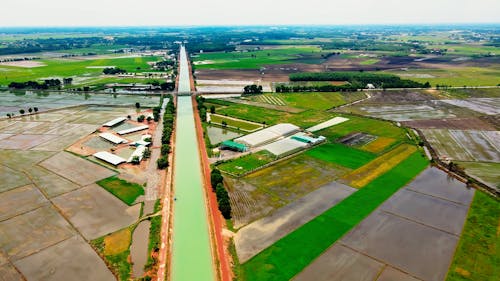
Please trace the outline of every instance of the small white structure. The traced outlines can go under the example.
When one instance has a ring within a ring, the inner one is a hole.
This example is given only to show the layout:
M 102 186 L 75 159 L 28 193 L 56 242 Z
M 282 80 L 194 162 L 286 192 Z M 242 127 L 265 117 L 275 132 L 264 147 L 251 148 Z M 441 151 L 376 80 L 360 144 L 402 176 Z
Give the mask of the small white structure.
M 375 89 L 375 86 L 372 84 L 370 83 L 366 85 L 366 88 L 369 89 Z
M 143 145 L 139 146 L 138 146 L 128 159 L 127 162 L 130 163 L 131 163 L 134 158 L 134 157 L 138 157 L 138 158 L 140 162 L 143 158 L 144 151 L 146 150 L 146 146 L 141 146 Z
M 299 127 L 289 123 L 281 123 L 283 124 L 278 124 L 258 131 L 244 136 L 236 139 L 234 141 L 248 146 L 250 147 L 254 147 L 266 144 L 283 137 L 285 137 L 300 131 Z
M 98 159 L 102 160 L 115 166 L 116 166 L 122 163 L 126 162 L 126 160 L 118 156 L 105 151 L 101 151 L 94 154 L 92 155 Z
M 149 128 L 149 126 L 147 125 L 141 125 L 139 126 L 123 130 L 117 132 L 117 134 L 122 135 L 123 135 L 139 131 L 144 130 Z
M 146 147 L 150 145 L 151 143 L 150 141 L 146 141 L 147 138 L 151 139 L 152 136 L 148 134 L 144 134 L 146 135 L 142 135 L 140 140 L 133 142 L 130 143 L 130 146 L 146 146 Z
M 329 120 L 314 126 L 307 129 L 305 130 L 309 132 L 314 132 L 339 124 L 349 120 L 348 118 L 340 117 L 336 117 Z
M 124 139 L 114 135 L 110 133 L 102 133 L 98 135 L 104 139 L 111 142 L 116 145 L 119 144 L 123 143 L 127 143 L 128 141 Z
M 112 127 L 116 125 L 125 121 L 127 119 L 124 117 L 120 117 L 115 119 L 114 119 L 102 125 L 104 127 Z

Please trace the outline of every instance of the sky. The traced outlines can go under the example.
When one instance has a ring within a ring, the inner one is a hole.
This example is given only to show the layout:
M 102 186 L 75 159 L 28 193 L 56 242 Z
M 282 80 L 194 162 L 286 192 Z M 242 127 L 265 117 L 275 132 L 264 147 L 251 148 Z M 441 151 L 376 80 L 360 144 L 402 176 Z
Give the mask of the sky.
M 2 0 L 0 22 L 1 27 L 16 26 L 174 26 L 197 25 L 318 25 L 383 24 L 419 24 L 456 23 L 500 23 L 500 0 L 494 0 L 340 0 L 183 0 L 179 1 L 163 0 Z

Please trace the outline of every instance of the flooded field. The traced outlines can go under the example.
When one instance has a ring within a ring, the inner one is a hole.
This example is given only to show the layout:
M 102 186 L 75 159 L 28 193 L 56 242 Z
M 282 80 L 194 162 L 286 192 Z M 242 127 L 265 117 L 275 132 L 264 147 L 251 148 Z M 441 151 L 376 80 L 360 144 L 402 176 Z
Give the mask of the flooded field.
M 220 143 L 224 141 L 233 139 L 243 135 L 244 134 L 234 132 L 229 130 L 218 127 L 212 126 L 208 126 L 207 129 L 207 133 L 209 137 L 210 141 L 211 144 L 214 145 Z

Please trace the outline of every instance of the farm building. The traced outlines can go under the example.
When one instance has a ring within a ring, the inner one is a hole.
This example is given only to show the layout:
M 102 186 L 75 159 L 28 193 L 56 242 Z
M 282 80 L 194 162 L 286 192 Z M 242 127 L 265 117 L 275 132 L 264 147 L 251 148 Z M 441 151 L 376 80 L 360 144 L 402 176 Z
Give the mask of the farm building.
M 127 140 L 124 139 L 114 135 L 110 133 L 101 133 L 99 136 L 104 139 L 116 145 L 119 144 L 123 143 L 127 143 Z
M 293 138 L 294 137 L 290 137 L 265 145 L 263 148 L 278 157 L 283 157 L 288 155 L 299 151 L 309 146 L 309 144 L 305 142 L 299 141 Z
M 103 127 L 112 127 L 117 125 L 125 121 L 127 119 L 124 117 L 120 117 L 115 119 L 114 119 L 105 123 L 104 125 L 103 123 Z
M 123 130 L 116 132 L 120 135 L 123 135 L 139 131 L 144 130 L 149 128 L 150 127 L 146 125 L 143 125 L 135 127 L 128 129 Z
M 291 138 L 298 141 L 314 145 L 322 142 L 326 140 L 326 138 L 322 136 L 317 137 L 319 138 L 314 138 L 305 134 L 301 133 L 299 133 L 297 134 L 292 136 Z
M 139 146 L 138 146 L 128 159 L 127 162 L 130 163 L 133 161 L 134 157 L 138 157 L 139 161 L 141 161 L 143 157 L 144 153 L 145 149 L 146 151 L 146 146 L 141 146 L 143 145 Z
M 244 136 L 239 138 L 235 139 L 235 142 L 243 144 L 250 147 L 254 147 L 266 144 L 276 140 L 280 138 L 288 136 L 300 131 L 300 128 L 292 124 L 286 123 L 281 123 L 283 124 L 278 124 L 258 131 Z
M 307 129 L 305 130 L 309 132 L 314 132 L 339 124 L 349 120 L 348 118 L 340 117 L 335 117 L 322 123 L 316 125 Z
M 122 163 L 126 162 L 126 160 L 118 156 L 105 151 L 101 151 L 94 154 L 92 155 L 96 158 L 116 166 Z
M 130 143 L 130 146 L 137 146 L 135 147 L 142 146 L 147 146 L 151 145 L 151 143 L 150 141 L 146 141 L 146 139 L 151 139 L 152 136 L 148 134 L 141 136 L 141 139 L 137 141 L 133 142 Z
M 244 152 L 248 150 L 247 146 L 246 146 L 243 144 L 239 143 L 229 140 L 222 142 L 221 146 L 221 149 L 234 150 L 232 151 Z

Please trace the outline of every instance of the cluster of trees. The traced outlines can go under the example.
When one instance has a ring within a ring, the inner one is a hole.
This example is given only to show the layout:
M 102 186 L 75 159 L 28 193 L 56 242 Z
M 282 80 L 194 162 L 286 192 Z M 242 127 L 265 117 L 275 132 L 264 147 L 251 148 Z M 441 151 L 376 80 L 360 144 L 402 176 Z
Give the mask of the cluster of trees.
M 244 94 L 262 94 L 263 90 L 262 86 L 253 84 L 254 85 L 248 85 L 244 87 Z
M 290 81 L 346 81 L 358 88 L 365 88 L 367 84 L 372 84 L 376 87 L 381 88 L 419 88 L 430 87 L 430 84 L 424 84 L 410 80 L 402 79 L 398 76 L 385 73 L 363 72 L 351 72 L 347 71 L 345 72 L 331 72 L 309 73 L 297 73 L 289 75 Z
M 299 85 L 283 84 L 279 84 L 275 86 L 275 91 L 278 93 L 301 92 L 351 92 L 356 91 L 363 88 L 362 85 L 357 83 L 353 84 L 349 83 L 350 84 L 340 85 Z
M 107 75 L 111 75 L 127 73 L 127 70 L 116 67 L 112 67 L 114 68 L 105 68 L 103 69 L 103 73 Z
M 156 69 L 160 71 L 164 71 L 168 69 L 176 67 L 175 66 L 175 62 L 172 60 L 165 60 L 163 61 L 157 62 L 155 63 Z
M 58 79 L 47 79 L 43 81 L 45 82 L 40 83 L 36 81 L 16 82 L 11 82 L 8 86 L 9 88 L 18 89 L 33 89 L 40 90 L 52 88 L 57 87 L 58 89 L 61 85 L 61 81 Z
M 166 97 L 170 99 L 166 106 L 165 111 L 163 118 L 163 133 L 161 141 L 162 142 L 161 151 L 161 156 L 157 161 L 157 165 L 158 169 L 166 169 L 169 165 L 168 159 L 168 155 L 170 151 L 170 140 L 172 135 L 174 123 L 175 113 L 175 107 L 173 102 L 173 98 L 170 94 Z M 160 110 L 159 108 L 153 110 L 153 114 L 157 113 L 155 120 L 157 120 Z M 161 103 L 164 101 L 162 99 Z
M 220 171 L 217 169 L 213 169 L 211 172 L 211 183 L 212 189 L 216 194 L 218 205 L 218 207 L 222 214 L 225 219 L 231 219 L 231 209 L 229 197 L 228 193 L 223 183 L 223 178 Z

